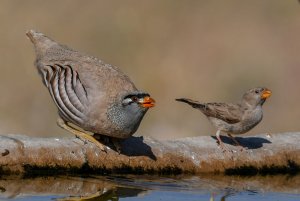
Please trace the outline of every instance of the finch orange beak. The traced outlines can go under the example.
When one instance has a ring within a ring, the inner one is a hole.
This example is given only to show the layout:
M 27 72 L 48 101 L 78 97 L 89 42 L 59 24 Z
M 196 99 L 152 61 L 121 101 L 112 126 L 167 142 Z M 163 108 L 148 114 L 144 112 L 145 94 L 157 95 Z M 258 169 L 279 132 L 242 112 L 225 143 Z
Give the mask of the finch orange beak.
M 268 89 L 265 89 L 262 94 L 261 97 L 262 99 L 266 99 L 271 96 L 272 92 Z
M 154 107 L 155 105 L 155 100 L 148 96 L 147 96 L 145 97 L 144 97 L 140 103 L 143 107 L 148 108 Z

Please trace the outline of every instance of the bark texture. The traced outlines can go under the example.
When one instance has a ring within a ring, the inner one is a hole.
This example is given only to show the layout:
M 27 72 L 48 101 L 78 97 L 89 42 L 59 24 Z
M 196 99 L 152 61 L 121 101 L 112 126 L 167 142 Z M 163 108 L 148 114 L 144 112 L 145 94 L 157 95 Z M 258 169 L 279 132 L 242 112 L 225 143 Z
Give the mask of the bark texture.
M 193 174 L 208 173 L 243 174 L 255 174 L 260 173 L 264 174 L 291 173 L 299 172 L 300 162 L 300 133 L 294 132 L 295 133 L 262 134 L 249 136 L 245 135 L 237 138 L 243 146 L 247 147 L 247 150 L 241 151 L 239 147 L 234 146 L 229 137 L 221 136 L 226 146 L 230 151 L 224 152 L 217 146 L 215 138 L 211 136 L 192 137 L 174 140 L 164 141 L 160 141 L 146 137 L 131 137 L 122 143 L 123 146 L 121 154 L 109 148 L 107 153 L 100 150 L 93 144 L 89 142 L 84 142 L 76 138 L 35 138 L 22 135 L 10 135 L 0 136 L 0 174 L 33 174 L 88 173 L 98 174 L 109 173 L 123 173 L 142 174 L 147 173 L 170 174 L 189 173 Z

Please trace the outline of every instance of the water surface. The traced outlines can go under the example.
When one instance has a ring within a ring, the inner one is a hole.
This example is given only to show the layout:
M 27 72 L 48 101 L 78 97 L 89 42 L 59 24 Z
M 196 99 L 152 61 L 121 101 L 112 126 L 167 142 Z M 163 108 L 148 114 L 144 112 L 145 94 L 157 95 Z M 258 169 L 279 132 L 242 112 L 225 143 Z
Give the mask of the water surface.
M 147 201 L 154 200 L 178 201 L 176 200 L 195 201 L 203 200 L 212 201 L 235 201 L 233 200 L 246 201 L 254 200 L 261 201 L 275 201 L 279 200 L 290 201 L 296 201 L 300 200 L 300 175 L 295 176 L 285 175 L 278 176 L 234 177 L 215 175 L 191 176 L 150 176 L 144 175 L 140 176 L 126 175 L 116 175 L 112 176 L 87 176 L 83 177 L 67 176 L 26 178 L 10 177 L 3 177 L 0 181 L 0 200 L 37 201 L 51 201 L 55 200 L 60 201 L 83 200 L 90 201 L 143 200 Z

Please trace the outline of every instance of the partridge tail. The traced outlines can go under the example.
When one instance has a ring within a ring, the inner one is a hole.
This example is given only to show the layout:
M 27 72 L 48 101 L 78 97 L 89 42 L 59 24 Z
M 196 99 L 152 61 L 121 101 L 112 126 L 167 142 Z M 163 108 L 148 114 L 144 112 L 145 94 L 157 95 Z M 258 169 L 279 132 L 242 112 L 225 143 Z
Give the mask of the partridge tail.
M 194 101 L 190 99 L 184 98 L 180 98 L 178 99 L 174 99 L 177 101 L 186 103 L 190 105 L 194 108 L 198 108 L 200 109 L 205 107 L 205 105 L 197 101 Z
M 52 48 L 59 45 L 58 44 L 58 43 L 41 33 L 34 30 L 30 30 L 26 32 L 26 34 L 27 36 L 34 45 L 37 56 L 38 59 L 44 56 L 50 48 Z

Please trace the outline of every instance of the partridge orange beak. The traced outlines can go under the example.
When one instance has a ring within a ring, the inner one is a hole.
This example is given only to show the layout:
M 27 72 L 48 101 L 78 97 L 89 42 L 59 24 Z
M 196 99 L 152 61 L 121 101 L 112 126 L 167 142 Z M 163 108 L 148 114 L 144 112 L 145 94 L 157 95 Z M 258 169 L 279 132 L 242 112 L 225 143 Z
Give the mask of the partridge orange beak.
M 148 108 L 154 107 L 155 105 L 155 100 L 148 96 L 147 96 L 145 97 L 144 97 L 140 103 L 143 107 Z
M 265 89 L 262 94 L 261 97 L 262 99 L 266 99 L 271 96 L 272 92 L 268 89 Z

